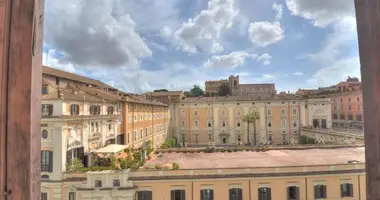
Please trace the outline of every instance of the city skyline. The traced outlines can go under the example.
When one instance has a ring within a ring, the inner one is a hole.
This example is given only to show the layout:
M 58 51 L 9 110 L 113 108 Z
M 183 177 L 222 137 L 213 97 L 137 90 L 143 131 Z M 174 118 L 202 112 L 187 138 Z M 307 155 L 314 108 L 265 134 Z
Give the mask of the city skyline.
M 326 5 L 319 7 L 311 1 L 303 2 L 298 0 L 276 1 L 248 1 L 244 0 L 208 1 L 184 1 L 172 0 L 164 3 L 143 1 L 131 1 L 120 3 L 108 1 L 89 4 L 86 0 L 58 2 L 47 0 L 46 5 L 46 15 L 43 64 L 94 78 L 127 92 L 141 93 L 163 88 L 171 90 L 189 90 L 193 84 L 200 85 L 204 90 L 204 80 L 217 80 L 233 75 L 240 75 L 245 83 L 275 83 L 277 91 L 295 91 L 300 88 L 315 88 L 332 85 L 344 80 L 348 76 L 360 77 L 354 7 L 353 2 L 339 1 L 330 2 Z M 102 20 L 94 21 L 97 16 L 102 16 Z M 100 12 L 87 12 L 96 9 Z M 64 34 L 57 32 L 64 29 Z M 201 24 L 207 22 L 207 27 Z M 146 15 L 146 9 L 150 14 Z

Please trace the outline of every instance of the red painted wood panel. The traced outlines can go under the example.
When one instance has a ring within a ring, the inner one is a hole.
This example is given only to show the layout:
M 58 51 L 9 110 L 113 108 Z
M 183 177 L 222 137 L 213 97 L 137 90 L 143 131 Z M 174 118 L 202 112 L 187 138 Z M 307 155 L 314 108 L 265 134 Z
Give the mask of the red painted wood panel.
M 366 186 L 367 196 L 367 200 L 376 200 L 380 199 L 380 118 L 380 25 L 380 0 L 355 0 L 357 22 L 357 26 L 359 41 L 359 49 L 361 69 L 361 77 L 363 89 L 364 115 L 365 120 L 364 124 L 366 152 L 366 162 L 367 182 Z
M 0 82 L 1 80 L 0 105 L 1 155 L 0 182 L 2 191 L 5 185 L 10 192 L 10 199 L 30 200 L 39 199 L 40 193 L 40 110 L 42 51 L 43 13 L 44 0 L 0 0 L 0 52 Z M 1 190 L 0 200 L 6 199 Z

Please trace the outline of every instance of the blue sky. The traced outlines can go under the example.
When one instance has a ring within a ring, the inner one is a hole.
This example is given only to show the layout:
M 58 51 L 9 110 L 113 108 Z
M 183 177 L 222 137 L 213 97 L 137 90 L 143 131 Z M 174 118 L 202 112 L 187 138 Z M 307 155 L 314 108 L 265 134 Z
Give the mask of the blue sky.
M 64 1 L 46 0 L 46 11 L 44 41 L 44 64 L 60 69 L 99 79 L 124 91 L 140 93 L 155 89 L 166 88 L 170 90 L 189 90 L 195 83 L 203 87 L 206 80 L 216 80 L 233 75 L 240 75 L 241 83 L 275 83 L 277 91 L 295 91 L 299 88 L 312 88 L 332 85 L 344 80 L 348 76 L 360 76 L 354 6 L 353 0 L 264 0 L 111 0 L 68 0 Z

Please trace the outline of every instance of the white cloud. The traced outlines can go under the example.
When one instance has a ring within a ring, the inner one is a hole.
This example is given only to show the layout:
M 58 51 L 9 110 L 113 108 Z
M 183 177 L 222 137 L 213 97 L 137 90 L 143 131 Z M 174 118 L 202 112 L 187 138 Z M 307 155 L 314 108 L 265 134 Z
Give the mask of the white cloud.
M 298 76 L 303 76 L 303 72 L 294 72 L 293 75 Z
M 262 78 L 266 80 L 274 79 L 276 77 L 274 75 L 268 74 L 264 74 L 263 73 Z
M 306 57 L 311 59 L 311 60 L 320 62 L 321 61 L 333 63 L 338 59 L 341 54 L 341 47 L 351 41 L 356 43 L 357 38 L 356 27 L 356 23 L 355 18 L 346 18 L 341 21 L 333 24 L 332 26 L 333 32 L 329 34 L 327 38 L 323 43 L 322 49 L 318 52 L 313 54 L 306 55 Z
M 330 34 L 328 34 L 326 40 L 322 42 L 322 48 L 316 53 L 298 56 L 299 59 L 307 58 L 320 64 L 322 67 L 314 73 L 314 74 L 308 81 L 309 87 L 327 86 L 335 84 L 343 80 L 348 76 L 355 76 L 360 77 L 359 58 L 356 56 L 347 57 L 346 55 L 352 53 L 357 54 L 357 52 L 348 52 L 347 50 L 357 46 L 356 21 L 355 16 L 354 1 L 341 0 L 327 1 L 321 4 L 320 0 L 310 0 L 306 1 L 302 0 L 287 0 L 286 3 L 288 8 L 293 15 L 301 17 L 312 22 L 314 26 L 322 28 L 329 26 L 332 30 Z
M 254 59 L 258 58 L 256 54 L 249 54 L 248 52 L 242 51 L 235 51 L 237 52 L 233 52 L 227 55 L 217 56 L 212 56 L 209 60 L 204 63 L 204 66 L 207 68 L 235 68 L 237 67 L 245 64 L 245 59 L 249 58 Z
M 167 26 L 165 26 L 161 29 L 160 34 L 161 36 L 167 38 L 167 37 L 171 37 L 172 35 L 172 30 Z
M 354 1 L 344 0 L 330 0 L 321 2 L 321 0 L 286 0 L 286 4 L 292 15 L 302 17 L 308 20 L 311 20 L 314 26 L 323 27 L 335 22 L 342 20 L 347 17 L 355 17 Z
M 194 84 L 198 84 L 202 87 L 204 87 L 204 80 L 214 80 L 217 78 L 205 68 L 186 63 L 174 62 L 176 63 L 164 63 L 156 70 L 147 69 L 139 68 L 141 69 L 116 70 L 109 70 L 103 69 L 92 71 L 91 77 L 98 77 L 106 83 L 112 84 L 116 87 L 122 89 L 123 91 L 135 93 L 142 93 L 154 90 L 155 89 L 165 88 L 169 90 L 189 90 Z
M 266 53 L 264 54 L 263 54 L 256 59 L 259 61 L 263 61 L 264 66 L 265 65 L 269 65 L 270 63 L 271 58 L 273 57 Z
M 68 62 L 62 62 L 55 56 L 53 56 L 57 53 L 56 50 L 52 49 L 51 48 L 48 52 L 44 52 L 43 55 L 43 59 L 42 61 L 43 65 L 54 68 L 69 72 L 74 73 L 76 72 L 76 69 L 72 63 Z
M 263 47 L 276 43 L 280 41 L 284 38 L 284 32 L 279 22 L 273 22 L 275 23 L 267 22 L 252 22 L 254 23 L 250 23 L 249 30 L 250 41 L 257 45 Z
M 202 10 L 199 14 L 185 22 L 182 25 L 175 33 L 175 38 L 178 44 L 180 49 L 187 52 L 208 52 L 215 53 L 224 50 L 219 41 L 222 30 L 227 30 L 232 26 L 234 19 L 240 10 L 235 8 L 235 4 L 234 0 L 210 0 L 208 3 L 208 9 Z
M 129 14 L 136 24 L 136 30 L 139 32 L 147 32 L 158 33 L 164 26 L 171 27 L 175 27 L 181 24 L 178 20 L 180 11 L 177 5 L 183 1 L 181 0 L 167 0 L 163 1 L 141 0 L 116 0 L 113 14 L 114 13 L 117 17 L 125 14 Z M 47 0 L 50 1 L 58 1 L 56 0 Z M 109 0 L 106 2 L 113 2 Z
M 249 58 L 253 60 L 262 61 L 264 65 L 266 65 L 270 64 L 270 60 L 272 57 L 268 54 L 266 53 L 259 56 L 256 54 L 251 54 L 245 51 L 236 51 L 229 54 L 225 55 L 218 56 L 214 55 L 204 63 L 204 67 L 209 68 L 236 68 L 236 67 L 244 65 L 247 58 Z
M 283 5 L 281 4 L 277 4 L 275 1 L 272 6 L 273 10 L 277 11 L 276 12 L 276 21 L 280 20 L 281 18 L 282 20 L 283 10 Z
M 344 80 L 349 76 L 353 77 L 354 76 L 360 78 L 360 64 L 359 57 L 352 57 L 350 58 L 342 59 L 336 62 L 335 64 L 326 66 L 317 71 L 308 81 L 311 84 L 315 87 L 329 86 L 332 85 L 336 84 L 339 82 Z
M 58 50 L 66 56 L 60 59 L 79 65 L 113 67 L 123 66 L 138 67 L 141 59 L 152 56 L 152 52 L 147 45 L 142 37 L 136 31 L 136 25 L 129 14 L 121 13 L 115 18 L 114 11 L 115 7 L 119 6 L 120 1 L 88 0 L 71 0 L 61 1 L 49 0 L 46 4 L 46 16 L 45 25 L 44 42 L 53 48 Z

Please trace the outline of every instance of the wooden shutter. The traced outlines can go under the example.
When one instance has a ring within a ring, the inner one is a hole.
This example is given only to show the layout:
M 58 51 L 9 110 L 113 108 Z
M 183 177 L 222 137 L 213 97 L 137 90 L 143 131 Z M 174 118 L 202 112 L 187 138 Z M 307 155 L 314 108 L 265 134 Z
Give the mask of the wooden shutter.
M 322 186 L 322 191 L 323 193 L 322 198 L 326 198 L 327 196 L 327 186 L 325 185 Z
M 353 184 L 349 184 L 349 189 L 348 187 L 349 191 L 348 189 L 349 193 L 349 196 L 352 197 L 353 197 Z
M 341 197 L 344 197 L 344 184 L 340 184 Z
M 234 200 L 233 197 L 233 190 L 235 189 L 231 188 L 229 190 L 229 200 Z
M 258 200 L 262 200 L 261 195 L 261 188 L 258 188 Z
M 175 200 L 175 190 L 171 190 L 171 195 L 170 199 L 173 200 Z
M 186 199 L 186 194 L 185 190 L 181 190 L 181 198 L 179 199 L 184 200 Z
M 70 152 L 74 150 L 70 150 L 66 152 L 66 163 L 71 163 L 71 159 L 72 159 L 71 157 L 72 153 Z
M 214 193 L 212 189 L 210 191 L 210 199 L 208 200 L 214 200 Z
M 271 200 L 271 188 L 267 188 L 267 200 Z
M 200 190 L 200 200 L 204 200 L 204 195 L 203 197 L 204 190 Z
M 319 198 L 319 194 L 318 187 L 316 184 L 314 187 L 314 199 L 315 199 Z
M 53 152 L 51 151 L 49 151 L 49 172 L 53 172 Z
M 49 115 L 50 117 L 53 113 L 53 104 L 50 104 L 49 107 Z
M 81 158 L 82 163 L 86 168 L 87 166 L 87 162 L 85 162 L 84 147 L 81 147 L 76 149 L 77 151 L 77 156 L 80 160 Z
M 78 105 L 76 105 L 76 114 L 79 115 L 81 107 Z
M 299 187 L 295 187 L 296 189 L 295 193 L 296 191 L 296 200 L 299 200 L 300 198 L 300 194 Z

